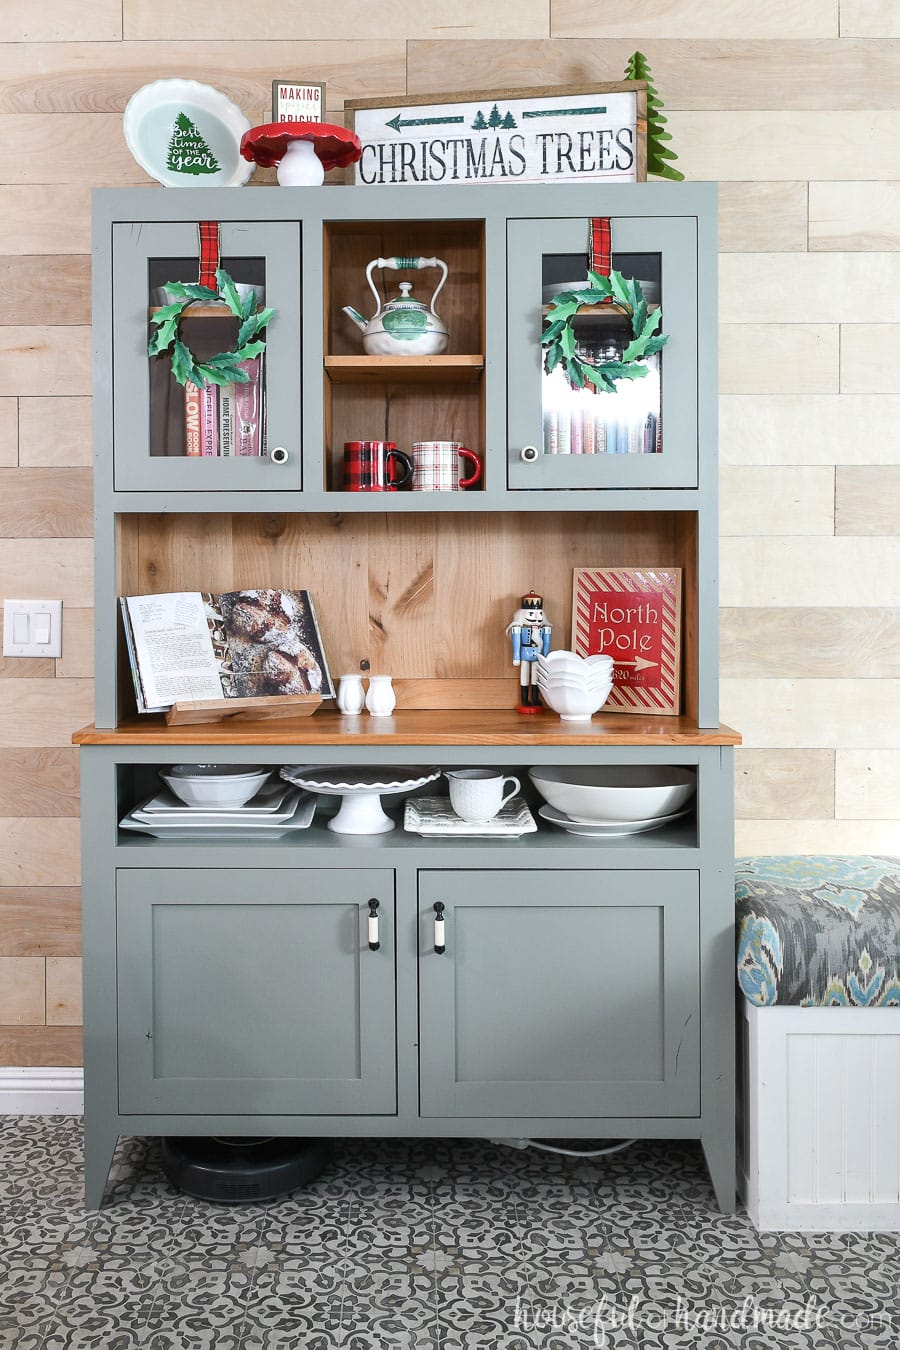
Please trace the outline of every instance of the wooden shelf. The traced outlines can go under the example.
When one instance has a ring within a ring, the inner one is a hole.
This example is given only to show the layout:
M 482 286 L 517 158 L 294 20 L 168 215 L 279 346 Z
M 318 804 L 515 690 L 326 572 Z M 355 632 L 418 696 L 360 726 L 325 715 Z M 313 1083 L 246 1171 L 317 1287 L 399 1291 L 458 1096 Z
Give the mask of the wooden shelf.
M 452 384 L 475 383 L 481 378 L 484 368 L 484 357 L 479 354 L 465 355 L 445 355 L 412 357 L 384 356 L 326 356 L 324 363 L 326 372 L 331 382 L 336 384 L 365 383 L 415 383 L 422 384 L 445 383 Z
M 162 717 L 150 715 L 124 722 L 116 729 L 98 729 L 91 724 L 72 735 L 74 744 L 124 747 L 156 745 L 175 751 L 186 744 L 198 745 L 321 746 L 396 746 L 399 753 L 402 746 L 504 746 L 528 748 L 550 746 L 670 746 L 739 745 L 741 736 L 726 726 L 699 729 L 690 718 L 598 714 L 589 725 L 566 724 L 549 711 L 536 716 L 519 714 L 515 709 L 423 710 L 397 710 L 391 718 L 345 717 L 330 707 L 304 719 L 280 719 L 276 726 L 267 721 L 200 725 L 189 728 L 167 727 Z
M 224 302 L 205 304 L 201 302 L 197 302 L 182 314 L 182 319 L 207 318 L 237 318 Z M 152 318 L 163 306 L 151 306 L 148 313 Z
M 625 319 L 630 320 L 630 313 L 621 306 L 614 303 L 599 303 L 580 306 L 573 317 L 577 319 L 584 317 L 598 317 L 619 320 Z M 648 313 L 653 313 L 659 309 L 659 304 L 653 303 L 648 305 Z M 541 308 L 542 315 L 546 316 L 551 308 L 550 304 L 544 304 Z

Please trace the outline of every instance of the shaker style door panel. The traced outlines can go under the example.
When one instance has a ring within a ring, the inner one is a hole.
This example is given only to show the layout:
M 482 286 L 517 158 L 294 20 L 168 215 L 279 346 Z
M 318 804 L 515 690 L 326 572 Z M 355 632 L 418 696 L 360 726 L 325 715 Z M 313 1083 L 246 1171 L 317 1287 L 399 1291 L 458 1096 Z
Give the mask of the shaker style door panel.
M 549 375 L 544 371 L 541 337 L 548 305 L 557 293 L 587 287 L 589 219 L 579 218 L 508 221 L 508 484 L 511 489 L 692 488 L 698 484 L 698 279 L 697 222 L 693 216 L 657 217 L 621 217 L 611 219 L 612 267 L 626 277 L 638 280 L 650 310 L 662 305 L 661 332 L 669 336 L 663 349 L 640 364 L 645 376 L 616 380 L 615 393 L 573 388 L 560 365 Z M 628 316 L 614 306 L 601 304 L 584 309 L 573 319 L 574 354 L 583 361 L 598 364 L 620 361 L 633 334 Z
M 394 978 L 394 874 L 384 870 L 306 870 L 299 868 L 267 871 L 163 869 L 118 871 L 117 893 L 119 1109 L 123 1112 L 349 1114 L 396 1114 Z M 367 940 L 368 901 L 379 899 L 380 949 L 371 951 Z
M 699 884 L 696 872 L 537 871 L 420 872 L 420 1075 L 422 1116 L 531 1116 L 568 1117 L 651 1115 L 689 1116 L 699 1114 Z M 434 903 L 445 904 L 445 952 L 433 950 Z
M 148 357 L 148 341 L 157 328 L 149 319 L 156 309 L 180 298 L 165 290 L 170 281 L 197 283 L 199 272 L 198 226 L 193 222 L 113 224 L 113 434 L 114 486 L 117 491 L 283 491 L 301 488 L 301 339 L 300 332 L 301 250 L 300 225 L 294 222 L 220 223 L 220 263 L 235 282 L 240 299 L 259 308 L 270 305 L 276 312 L 265 333 L 265 353 L 241 364 L 249 380 L 201 390 L 185 389 L 172 374 L 171 352 Z M 234 351 L 240 324 L 225 305 L 199 301 L 182 315 L 180 334 L 197 361 Z M 282 463 L 270 456 L 275 447 L 288 453 Z

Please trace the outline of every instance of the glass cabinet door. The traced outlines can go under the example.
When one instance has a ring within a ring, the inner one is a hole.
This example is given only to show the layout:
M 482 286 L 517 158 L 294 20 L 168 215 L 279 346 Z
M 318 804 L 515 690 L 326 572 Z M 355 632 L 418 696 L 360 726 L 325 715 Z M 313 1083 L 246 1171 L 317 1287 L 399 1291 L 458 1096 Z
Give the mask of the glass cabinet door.
M 264 333 L 265 351 L 235 364 L 248 378 L 220 384 L 177 381 L 173 371 L 171 350 L 150 357 L 147 346 L 156 329 L 152 315 L 182 297 L 168 289 L 170 283 L 197 283 L 199 271 L 198 226 L 193 222 L 113 225 L 114 481 L 116 491 L 281 491 L 301 488 L 301 448 L 300 227 L 298 223 L 221 223 L 220 228 L 221 266 L 234 281 L 238 298 L 249 314 L 270 306 L 275 313 Z M 199 300 L 182 313 L 178 334 L 196 363 L 234 352 L 241 322 L 224 303 Z
M 603 392 L 588 381 L 580 388 L 569 379 L 563 361 L 547 374 L 541 338 L 554 295 L 587 289 L 589 220 L 570 218 L 508 221 L 508 484 L 512 489 L 564 489 L 696 487 L 698 479 L 697 232 L 693 217 L 614 217 L 611 222 L 612 268 L 626 278 L 638 280 L 650 313 L 662 306 L 662 319 L 657 331 L 668 336 L 663 349 L 638 362 L 642 377 L 616 379 L 614 391 Z M 588 366 L 621 362 L 634 335 L 630 313 L 614 303 L 585 305 L 570 321 L 575 356 Z

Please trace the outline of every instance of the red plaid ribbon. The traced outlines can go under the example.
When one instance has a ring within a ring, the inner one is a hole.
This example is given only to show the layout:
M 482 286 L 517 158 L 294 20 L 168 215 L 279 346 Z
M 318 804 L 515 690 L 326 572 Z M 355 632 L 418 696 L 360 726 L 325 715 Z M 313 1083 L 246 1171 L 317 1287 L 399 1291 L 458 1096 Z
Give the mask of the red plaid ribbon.
M 217 291 L 216 273 L 220 262 L 219 223 L 214 221 L 198 222 L 199 250 L 200 251 L 198 283 Z
M 596 271 L 600 276 L 608 277 L 611 269 L 611 235 L 609 218 L 592 218 L 590 222 L 590 265 L 589 270 Z

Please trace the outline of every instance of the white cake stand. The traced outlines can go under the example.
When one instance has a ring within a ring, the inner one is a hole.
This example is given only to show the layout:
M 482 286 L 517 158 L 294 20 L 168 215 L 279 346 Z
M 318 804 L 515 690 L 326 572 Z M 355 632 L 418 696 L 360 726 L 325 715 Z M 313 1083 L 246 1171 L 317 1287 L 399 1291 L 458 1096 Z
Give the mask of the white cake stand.
M 341 768 L 317 766 L 288 766 L 281 769 L 281 777 L 311 792 L 342 797 L 341 806 L 336 816 L 327 822 L 329 829 L 335 832 L 353 834 L 376 834 L 390 832 L 396 825 L 384 812 L 380 799 L 382 794 L 407 793 L 440 777 L 440 769 L 405 766 L 393 768 Z

